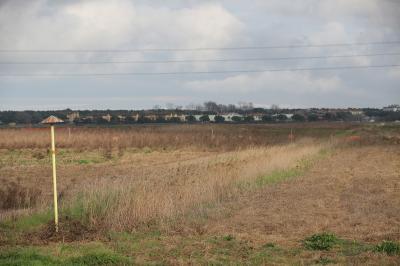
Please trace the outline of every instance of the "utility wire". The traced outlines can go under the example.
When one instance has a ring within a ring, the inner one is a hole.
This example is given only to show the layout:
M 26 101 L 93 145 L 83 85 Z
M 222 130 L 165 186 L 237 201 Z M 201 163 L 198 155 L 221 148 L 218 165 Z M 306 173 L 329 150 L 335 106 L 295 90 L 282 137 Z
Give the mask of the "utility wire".
M 0 77 L 80 77 L 91 76 L 95 77 L 118 76 L 144 76 L 167 75 L 180 75 L 203 74 L 221 74 L 244 73 L 252 73 L 275 72 L 284 72 L 307 71 L 318 71 L 341 70 L 370 69 L 374 69 L 393 68 L 400 67 L 400 64 L 393 64 L 391 65 L 381 65 L 359 66 L 345 66 L 323 67 L 299 68 L 266 69 L 254 70 L 232 70 L 210 71 L 199 71 L 177 72 L 137 72 L 95 73 L 75 73 L 53 74 L 0 74 Z
M 288 45 L 266 46 L 254 46 L 232 47 L 209 47 L 187 48 L 145 48 L 123 49 L 1 49 L 0 53 L 93 53 L 114 53 L 137 52 L 161 52 L 184 51 L 199 51 L 222 50 L 252 50 L 273 49 L 296 48 L 303 48 L 326 47 L 339 47 L 352 46 L 387 45 L 395 45 L 400 44 L 400 41 L 381 41 L 379 42 L 365 42 L 343 43 L 319 44 L 304 44 Z
M 52 62 L 48 61 L 26 62 L 22 62 L 0 61 L 0 65 L 79 65 L 102 64 L 153 64 L 176 63 L 185 63 L 208 62 L 240 62 L 263 61 L 274 61 L 297 60 L 319 59 L 340 58 L 367 57 L 388 56 L 393 56 L 400 55 L 400 51 L 399 53 L 386 53 L 366 54 L 344 55 L 318 56 L 309 56 L 287 57 L 280 57 L 258 58 L 244 58 L 222 59 L 194 59 L 172 60 L 163 60 L 141 61 L 103 61 L 81 62 Z

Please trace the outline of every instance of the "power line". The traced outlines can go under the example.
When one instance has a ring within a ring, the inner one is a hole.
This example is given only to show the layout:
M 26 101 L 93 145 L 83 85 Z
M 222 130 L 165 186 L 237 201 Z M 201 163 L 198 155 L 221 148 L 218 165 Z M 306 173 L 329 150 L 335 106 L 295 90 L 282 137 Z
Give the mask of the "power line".
M 391 65 L 381 65 L 359 66 L 346 66 L 326 67 L 304 68 L 275 69 L 253 70 L 232 70 L 210 71 L 199 71 L 177 72 L 131 72 L 109 73 L 75 73 L 53 74 L 0 74 L 0 77 L 82 77 L 91 76 L 95 77 L 120 76 L 144 76 L 167 75 L 180 75 L 203 74 L 223 74 L 246 73 L 252 73 L 275 72 L 284 72 L 307 71 L 318 71 L 341 70 L 368 69 L 374 69 L 393 68 L 400 67 L 400 65 L 393 64 Z
M 379 42 L 365 42 L 343 43 L 319 44 L 304 44 L 288 45 L 266 46 L 253 46 L 231 47 L 209 47 L 187 48 L 144 48 L 122 49 L 1 49 L 0 53 L 93 53 L 114 53 L 137 52 L 161 52 L 184 51 L 200 51 L 223 50 L 259 50 L 268 49 L 301 48 L 331 47 L 359 46 L 386 45 L 393 45 L 400 44 L 400 41 L 381 41 Z
M 194 59 L 172 60 L 163 60 L 141 61 L 103 61 L 81 62 L 52 62 L 48 61 L 28 62 L 1 62 L 0 60 L 0 65 L 79 65 L 102 64 L 148 64 L 171 63 L 185 63 L 208 62 L 240 62 L 263 61 L 274 61 L 297 60 L 319 59 L 340 58 L 369 57 L 384 56 L 396 55 L 400 55 L 400 53 L 377 53 L 375 54 L 367 54 L 345 55 L 318 56 L 309 56 L 287 57 L 280 57 L 258 58 L 245 58 L 223 59 Z

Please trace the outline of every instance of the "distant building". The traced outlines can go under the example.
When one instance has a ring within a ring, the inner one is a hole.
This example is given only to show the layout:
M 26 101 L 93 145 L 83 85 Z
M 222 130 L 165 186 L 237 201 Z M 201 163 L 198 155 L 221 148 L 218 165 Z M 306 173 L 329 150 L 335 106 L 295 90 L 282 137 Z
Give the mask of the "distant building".
M 167 115 L 163 118 L 165 118 L 165 120 L 169 121 L 175 119 L 179 119 L 179 121 L 184 122 L 186 121 L 186 116 L 184 114 L 180 115 L 171 113 L 172 114 Z
M 233 122 L 232 118 L 234 117 L 238 117 L 242 118 L 244 117 L 240 114 L 236 113 L 230 113 L 226 114 L 223 114 L 220 116 L 224 117 L 226 123 L 227 122 Z
M 364 111 L 363 111 L 359 109 L 348 109 L 349 112 L 354 116 L 359 116 L 364 114 Z
M 155 114 L 151 114 L 149 115 L 145 115 L 144 118 L 149 120 L 152 121 L 156 121 L 157 120 L 157 116 Z
M 110 122 L 112 118 L 113 117 L 109 114 L 108 114 L 104 116 L 102 116 L 102 119 L 107 120 L 105 121 Z
M 69 114 L 67 114 L 67 118 L 70 123 L 75 122 L 73 121 L 80 118 L 79 112 L 73 112 Z
M 81 118 L 84 123 L 90 123 L 94 121 L 94 116 L 86 116 Z
M 125 122 L 126 120 L 126 116 L 119 115 L 117 116 L 119 121 L 121 122 Z
M 400 111 L 400 105 L 399 105 L 393 104 L 395 105 L 390 105 L 386 107 L 383 107 L 383 111 L 393 112 L 397 112 Z

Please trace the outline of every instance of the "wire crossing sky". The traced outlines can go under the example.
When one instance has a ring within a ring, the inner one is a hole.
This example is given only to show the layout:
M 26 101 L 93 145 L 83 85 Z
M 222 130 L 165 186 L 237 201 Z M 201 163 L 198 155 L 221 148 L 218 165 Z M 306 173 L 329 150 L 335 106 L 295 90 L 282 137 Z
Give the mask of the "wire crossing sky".
M 140 109 L 171 103 L 183 105 L 211 100 L 227 104 L 242 101 L 253 102 L 255 106 L 267 107 L 275 103 L 283 107 L 379 107 L 400 102 L 399 86 L 400 82 L 400 2 L 391 0 L 335 0 L 253 1 L 251 5 L 244 1 L 179 1 L 106 0 L 92 1 L 7 1 L 0 2 L 0 99 L 0 110 L 49 109 L 71 108 L 76 109 Z

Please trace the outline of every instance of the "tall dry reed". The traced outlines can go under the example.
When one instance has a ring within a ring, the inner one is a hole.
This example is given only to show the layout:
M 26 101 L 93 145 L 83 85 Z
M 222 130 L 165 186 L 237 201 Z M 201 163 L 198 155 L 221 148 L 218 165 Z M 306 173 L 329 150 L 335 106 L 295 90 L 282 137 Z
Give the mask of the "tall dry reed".
M 247 182 L 254 182 L 258 177 L 269 174 L 275 171 L 295 167 L 300 159 L 315 155 L 321 150 L 322 146 L 316 144 L 306 143 L 271 147 L 267 148 L 252 148 L 240 151 L 229 152 L 178 164 L 168 167 L 162 166 L 153 168 L 143 172 L 141 176 L 129 177 L 115 179 L 101 180 L 86 186 L 78 196 L 73 198 L 67 208 L 72 209 L 82 215 L 85 220 L 93 226 L 115 230 L 132 230 L 143 225 L 148 226 L 155 224 L 165 226 L 177 226 L 179 219 L 190 213 L 195 216 L 200 217 L 205 206 L 211 206 L 230 199 L 241 192 L 240 183 Z

